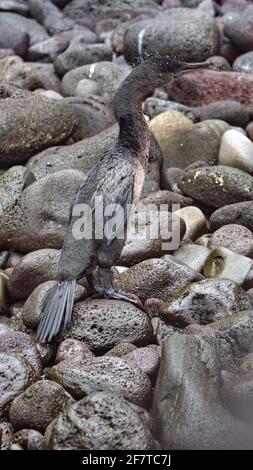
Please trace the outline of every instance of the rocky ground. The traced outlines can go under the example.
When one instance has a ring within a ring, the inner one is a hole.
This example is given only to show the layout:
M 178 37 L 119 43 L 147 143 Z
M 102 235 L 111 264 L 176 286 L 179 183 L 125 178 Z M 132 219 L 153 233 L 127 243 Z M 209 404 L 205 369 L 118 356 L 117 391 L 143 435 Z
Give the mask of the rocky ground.
M 247 449 L 253 446 L 253 104 L 253 4 L 245 0 L 71 0 L 0 0 L 0 345 L 0 449 Z M 210 60 L 222 66 L 223 71 L 195 70 L 156 91 L 143 105 L 152 135 L 149 170 L 145 183 L 140 207 L 143 212 L 149 203 L 168 204 L 170 211 L 164 216 L 170 221 L 173 204 L 179 204 L 181 243 L 174 251 L 163 252 L 161 239 L 143 242 L 129 239 L 114 270 L 114 285 L 140 296 L 147 313 L 128 303 L 90 299 L 85 281 L 77 285 L 71 329 L 47 345 L 36 343 L 35 334 L 44 304 L 53 285 L 71 200 L 83 176 L 116 140 L 118 129 L 112 110 L 113 95 L 134 64 L 152 54 L 169 54 L 188 61 Z

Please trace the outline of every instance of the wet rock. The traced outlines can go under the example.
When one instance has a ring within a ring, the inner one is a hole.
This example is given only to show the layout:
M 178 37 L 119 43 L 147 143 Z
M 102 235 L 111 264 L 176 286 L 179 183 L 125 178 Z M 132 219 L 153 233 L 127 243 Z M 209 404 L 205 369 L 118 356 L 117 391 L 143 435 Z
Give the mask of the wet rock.
M 41 365 L 40 357 L 35 344 L 29 335 L 19 332 L 9 330 L 5 332 L 0 332 L 0 353 L 14 353 L 18 354 L 26 359 L 29 364 L 33 367 L 37 374 L 40 374 L 42 370 Z
M 103 155 L 105 151 L 109 150 L 115 144 L 118 133 L 118 126 L 116 125 L 103 131 L 96 135 L 71 145 L 54 147 L 40 153 L 31 158 L 27 164 L 27 167 L 32 171 L 36 178 L 40 178 L 53 173 L 66 169 L 72 169 L 79 170 L 86 174 Z
M 152 119 L 149 124 L 151 131 L 161 147 L 164 159 L 163 167 L 174 166 L 184 168 L 197 160 L 201 160 L 209 164 L 214 164 L 217 162 L 220 143 L 222 135 L 229 127 L 227 123 L 217 120 L 209 120 L 198 123 L 194 125 L 189 119 L 177 111 L 167 111 Z
M 243 202 L 232 204 L 227 205 L 218 209 L 211 215 L 210 220 L 210 226 L 212 231 L 216 230 L 223 225 L 230 224 L 237 224 L 242 225 L 246 227 L 253 232 L 253 201 L 246 201 Z
M 225 205 L 252 199 L 253 195 L 252 191 L 253 187 L 253 177 L 240 169 L 224 166 L 214 166 L 212 167 L 206 167 L 189 170 L 179 179 L 178 184 L 183 193 L 199 201 L 206 203 L 211 206 L 217 208 Z
M 132 402 L 140 406 L 145 407 L 149 406 L 151 397 L 151 383 L 146 374 L 136 367 L 131 366 L 122 359 L 114 357 L 103 356 L 92 359 L 71 359 L 62 362 L 48 370 L 47 374 L 47 378 L 60 384 L 74 397 L 79 399 L 93 392 L 100 390 L 111 391 L 119 393 Z
M 186 226 L 186 230 L 184 235 L 184 239 L 189 239 L 193 241 L 203 234 L 207 232 L 207 222 L 206 218 L 203 213 L 200 209 L 194 206 L 187 206 L 189 207 L 181 208 L 174 214 L 177 215 L 184 221 Z
M 222 395 L 225 403 L 228 407 L 232 414 L 236 416 L 240 419 L 246 422 L 252 426 L 253 422 L 252 404 L 253 400 L 253 374 L 251 369 L 248 373 L 233 376 L 233 378 L 227 383 L 225 385 L 222 390 Z
M 103 98 L 96 96 L 98 97 L 86 98 L 75 97 L 69 98 L 65 98 L 65 101 L 73 107 L 73 111 L 75 115 L 78 120 L 78 125 L 75 132 L 72 136 L 73 141 L 79 141 L 82 139 L 90 137 L 99 133 L 113 125 L 116 121 L 113 112 L 112 107 L 107 104 Z
M 72 404 L 74 401 L 70 395 L 66 392 L 62 386 L 54 382 L 47 380 L 42 380 L 33 384 L 13 400 L 9 412 L 10 421 L 14 429 L 18 430 L 26 428 L 31 428 L 43 433 L 48 425 L 57 417 L 59 413 L 63 411 L 65 407 Z
M 226 165 L 237 168 L 249 173 L 253 173 L 253 145 L 252 141 L 240 132 L 236 130 L 232 129 L 225 132 L 222 137 L 221 142 L 219 153 L 219 163 L 222 165 Z
M 30 170 L 22 166 L 13 166 L 2 175 L 0 177 L 0 215 L 2 215 L 6 209 L 12 207 L 15 202 L 19 197 L 22 191 L 28 186 L 36 180 Z
M 204 276 L 211 278 L 216 277 L 218 278 L 229 279 L 241 285 L 243 284 L 252 268 L 252 260 L 245 256 L 240 255 L 226 248 L 221 247 L 214 249 L 207 259 L 203 270 Z
M 233 71 L 238 72 L 240 72 L 252 74 L 253 72 L 253 52 L 248 52 L 246 53 L 241 55 L 234 61 L 233 66 Z
M 63 34 L 59 34 L 34 45 L 29 47 L 27 53 L 27 57 L 29 61 L 36 61 L 38 60 L 42 62 L 53 62 L 59 54 L 65 50 L 69 46 L 69 41 L 67 37 Z
M 70 359 L 77 356 L 85 358 L 90 358 L 94 357 L 93 353 L 90 350 L 86 344 L 81 341 L 78 340 L 73 338 L 66 338 L 60 345 L 58 349 L 55 362 L 58 363 L 67 359 Z
M 137 347 L 131 343 L 123 342 L 118 344 L 111 349 L 105 353 L 105 356 L 122 357 L 123 357 L 127 354 L 137 349 Z
M 73 313 L 70 331 L 71 336 L 84 342 L 91 349 L 98 353 L 104 352 L 121 342 L 129 342 L 139 346 L 148 344 L 152 339 L 153 332 L 151 323 L 148 316 L 143 312 L 134 306 L 126 302 L 111 300 L 106 301 L 102 300 L 87 300 L 82 302 L 78 302 L 74 308 Z
M 15 397 L 21 393 L 32 383 L 37 379 L 36 375 L 32 366 L 28 363 L 24 357 L 18 354 L 12 353 L 0 353 L 0 414 L 1 418 L 7 411 L 12 401 Z
M 58 250 L 50 249 L 42 249 L 28 254 L 24 256 L 20 264 L 13 270 L 8 287 L 9 292 L 13 299 L 26 299 L 36 287 L 46 281 L 54 279 L 56 275 L 60 253 Z
M 218 229 L 211 235 L 208 246 L 211 250 L 217 247 L 224 247 L 229 249 L 239 254 L 247 256 L 251 256 L 253 248 L 253 235 L 251 231 L 245 227 L 240 225 L 234 224 L 229 224 L 223 226 Z
M 33 429 L 23 429 L 20 431 L 16 432 L 13 439 L 14 445 L 19 445 L 25 450 L 44 450 L 45 448 L 44 436 L 39 432 Z
M 190 106 L 199 106 L 221 100 L 237 100 L 242 104 L 248 106 L 253 105 L 253 96 L 252 89 L 253 77 L 249 74 L 244 73 L 211 71 L 212 70 L 204 70 L 200 71 L 189 72 L 166 87 L 168 98 L 175 101 L 179 101 L 183 104 Z
M 11 29 L 7 26 L 0 25 L 0 48 L 8 49 L 12 49 L 16 54 L 22 57 L 25 57 L 29 42 L 29 35 L 25 32 L 16 28 Z
M 195 270 L 195 271 L 202 272 L 205 262 L 210 253 L 210 249 L 204 246 L 193 244 L 186 244 L 181 246 L 174 252 L 174 256 L 175 256 L 180 260 L 191 268 Z
M 207 279 L 192 284 L 183 290 L 171 300 L 164 303 L 160 309 L 160 314 L 163 319 L 171 324 L 181 327 L 192 323 L 201 324 L 207 324 L 234 314 L 236 312 L 251 308 L 251 302 L 247 293 L 240 287 L 233 282 L 225 279 Z
M 253 310 L 243 311 L 244 312 L 235 313 L 227 318 L 216 321 L 208 325 L 203 326 L 197 325 L 186 326 L 185 333 L 195 334 L 215 347 L 217 351 L 221 365 L 223 369 L 232 370 L 237 369 L 242 357 L 248 352 L 252 352 L 253 328 Z
M 0 241 L 4 246 L 13 248 L 23 252 L 27 252 L 43 248 L 60 248 L 64 238 L 69 216 L 69 209 L 74 195 L 83 177 L 81 172 L 74 170 L 63 170 L 39 180 L 32 184 L 22 192 L 21 196 L 13 207 L 5 211 L 1 217 L 0 236 Z
M 49 296 L 49 294 L 52 288 L 56 283 L 56 281 L 46 281 L 36 287 L 26 301 L 22 309 L 22 318 L 24 323 L 27 327 L 35 330 L 38 326 L 39 321 L 42 315 L 43 309 Z M 82 299 L 87 293 L 86 289 L 82 285 L 77 285 L 75 291 L 75 301 Z
M 54 63 L 56 71 L 61 77 L 71 70 L 75 69 L 84 65 L 89 64 L 96 63 L 102 61 L 110 61 L 112 58 L 112 48 L 104 44 L 86 44 L 85 37 L 81 36 L 76 36 L 71 42 L 68 48 L 57 57 Z
M 1 422 L 0 425 L 0 450 L 8 450 L 10 449 L 13 437 L 12 428 L 10 424 L 6 422 Z
M 138 367 L 144 372 L 151 378 L 155 378 L 158 371 L 160 361 L 160 357 L 158 352 L 155 348 L 147 347 L 138 348 L 130 352 L 123 356 L 123 359 L 134 366 Z
M 165 301 L 189 283 L 194 281 L 198 281 L 202 279 L 201 275 L 184 264 L 171 255 L 165 255 L 164 257 L 157 259 L 152 259 L 144 261 L 130 268 L 126 272 L 116 275 L 114 282 L 115 287 L 135 294 L 143 300 L 154 297 Z
M 1 100 L 1 117 L 0 122 L 1 126 L 0 137 L 0 162 L 1 166 L 25 162 L 31 156 L 43 149 L 66 141 L 69 136 L 74 132 L 77 123 L 70 106 L 61 100 L 49 100 L 41 96 L 32 95 L 19 99 L 8 98 Z
M 252 28 L 253 14 L 253 8 L 250 4 L 244 11 L 239 14 L 228 15 L 225 17 L 224 28 L 224 32 L 228 37 L 232 43 L 234 45 L 240 50 L 246 52 L 252 50 L 253 42 Z
M 93 393 L 72 405 L 59 416 L 53 425 L 50 434 L 50 443 L 49 447 L 56 450 L 63 449 L 101 449 L 105 450 L 118 449 L 152 449 L 153 442 L 151 434 L 140 415 L 131 405 L 128 401 L 116 394 L 109 391 L 105 392 L 102 391 Z
M 194 11 L 191 12 L 182 10 L 178 13 L 176 8 L 162 18 L 144 20 L 133 24 L 126 31 L 124 37 L 124 55 L 129 63 L 133 63 L 148 55 L 156 54 L 164 56 L 170 54 L 184 61 L 202 61 L 213 55 L 218 54 L 219 38 L 219 32 L 214 19 L 200 14 Z M 180 36 L 180 41 L 176 40 Z
M 16 28 L 25 32 L 30 36 L 30 46 L 37 43 L 47 39 L 48 37 L 46 30 L 33 19 L 25 17 L 15 13 L 5 12 L 0 12 L 0 26 L 5 26 L 11 29 Z
M 159 427 L 162 446 L 167 449 L 246 449 L 251 447 L 252 441 L 250 428 L 243 424 L 228 413 L 220 400 L 219 377 L 220 371 L 218 358 L 213 347 L 197 338 L 186 335 L 174 335 L 166 341 L 163 347 L 162 358 L 155 391 L 154 410 L 154 415 Z
M 84 65 L 68 72 L 64 76 L 61 84 L 62 92 L 64 96 L 74 96 L 76 88 L 79 82 L 83 79 L 91 79 L 96 82 L 100 90 L 100 95 L 105 95 L 110 100 L 113 98 L 115 93 L 122 82 L 130 72 L 130 68 L 125 65 L 119 65 L 109 62 L 101 62 L 89 65 Z

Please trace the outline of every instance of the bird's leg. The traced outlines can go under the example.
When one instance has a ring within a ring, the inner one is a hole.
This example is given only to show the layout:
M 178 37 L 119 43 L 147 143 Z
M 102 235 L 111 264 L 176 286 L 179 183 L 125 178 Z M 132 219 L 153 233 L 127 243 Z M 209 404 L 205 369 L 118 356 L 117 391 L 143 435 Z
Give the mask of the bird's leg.
M 143 306 L 138 297 L 122 291 L 115 289 L 112 284 L 112 279 L 111 268 L 103 268 L 99 267 L 99 276 L 101 280 L 102 288 L 104 292 L 104 297 L 106 297 L 112 299 L 126 301 L 131 303 L 141 308 L 143 308 Z

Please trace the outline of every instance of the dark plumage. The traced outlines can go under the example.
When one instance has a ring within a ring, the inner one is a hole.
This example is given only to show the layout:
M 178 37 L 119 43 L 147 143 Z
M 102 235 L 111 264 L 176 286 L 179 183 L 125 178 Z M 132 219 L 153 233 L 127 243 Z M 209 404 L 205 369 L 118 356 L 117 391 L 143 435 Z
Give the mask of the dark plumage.
M 38 328 L 37 339 L 42 342 L 51 340 L 59 331 L 61 327 L 67 328 L 71 317 L 76 280 L 85 275 L 93 292 L 105 297 L 129 301 L 136 304 L 136 300 L 129 294 L 117 291 L 112 287 L 111 268 L 119 256 L 125 243 L 126 226 L 129 215 L 127 211 L 127 204 L 137 204 L 140 196 L 147 167 L 150 143 L 149 130 L 142 112 L 142 102 L 153 93 L 155 88 L 168 81 L 177 74 L 189 69 L 209 65 L 205 63 L 195 64 L 189 64 L 166 58 L 151 58 L 138 65 L 125 80 L 116 94 L 114 102 L 114 112 L 120 128 L 118 140 L 114 148 L 105 154 L 101 159 L 84 178 L 75 196 L 71 206 L 69 223 L 60 258 L 58 272 L 58 283 L 53 289 L 50 297 L 44 309 L 43 315 Z M 115 213 L 111 216 L 101 215 L 109 231 L 101 239 L 96 239 L 94 234 L 95 224 L 95 202 L 97 197 L 103 197 L 104 207 L 108 204 L 119 204 L 123 208 L 115 230 Z M 73 236 L 73 230 L 80 219 L 80 214 L 76 216 L 72 214 L 73 209 L 78 208 L 76 205 L 85 203 L 91 207 L 90 217 L 86 219 L 87 225 L 92 219 L 92 239 L 78 239 Z M 101 285 L 97 287 L 94 276 L 94 270 L 98 266 Z M 123 238 L 118 238 L 121 232 Z

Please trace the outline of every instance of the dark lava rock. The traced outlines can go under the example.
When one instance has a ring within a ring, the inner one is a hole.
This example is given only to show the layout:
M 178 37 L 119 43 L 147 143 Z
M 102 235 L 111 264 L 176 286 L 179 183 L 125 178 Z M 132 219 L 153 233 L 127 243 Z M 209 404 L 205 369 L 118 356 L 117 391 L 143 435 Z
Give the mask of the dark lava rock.
M 79 356 L 79 358 L 89 358 L 89 359 L 94 357 L 93 353 L 90 350 L 87 345 L 83 343 L 83 342 L 73 338 L 66 338 L 60 345 L 58 349 L 55 362 L 58 363 L 67 359 L 70 359 L 76 356 Z
M 150 404 L 152 390 L 150 381 L 146 374 L 139 369 L 127 363 L 122 359 L 114 357 L 103 356 L 92 359 L 83 358 L 85 359 L 75 358 L 63 361 L 57 365 L 48 370 L 47 374 L 47 378 L 61 384 L 74 398 L 79 399 L 97 390 L 113 391 L 121 394 L 130 401 L 143 407 L 148 407 Z
M 33 429 L 22 429 L 22 430 L 15 433 L 14 436 L 13 441 L 13 445 L 19 445 L 25 450 L 45 450 L 45 445 L 44 436 L 39 432 Z
M 16 54 L 22 57 L 25 57 L 29 42 L 29 35 L 25 32 L 16 28 L 11 28 L 7 26 L 0 25 L 0 48 L 8 49 L 12 49 Z
M 225 279 L 207 279 L 202 281 L 194 283 L 187 287 L 178 294 L 170 301 L 165 302 L 160 309 L 160 313 L 162 318 L 171 324 L 182 327 L 192 323 L 201 324 L 208 324 L 234 314 L 236 312 L 252 308 L 250 298 L 246 292 L 239 286 L 233 282 Z
M 249 5 L 243 12 L 237 14 L 229 15 L 229 14 L 225 17 L 224 28 L 224 32 L 228 37 L 232 43 L 232 44 L 236 46 L 239 50 L 247 52 L 252 50 L 253 44 L 253 35 L 252 31 L 253 15 L 253 6 Z
M 232 379 L 225 384 L 222 390 L 222 395 L 225 403 L 229 408 L 231 412 L 240 419 L 245 421 L 252 425 L 253 425 L 253 406 L 253 371 L 249 369 L 248 373 L 235 375 Z
M 252 445 L 252 430 L 227 412 L 220 398 L 219 379 L 220 371 L 218 358 L 213 347 L 198 338 L 177 334 L 168 339 L 164 344 L 162 354 L 161 364 L 155 389 L 154 408 L 154 414 L 160 433 L 162 446 L 166 449 L 223 449 L 250 449 Z
M 49 447 L 55 450 L 68 449 L 109 450 L 113 449 L 120 450 L 141 449 L 145 450 L 153 448 L 153 440 L 150 431 L 144 422 L 141 416 L 129 402 L 115 393 L 99 391 L 99 392 L 91 393 L 88 397 L 84 398 L 68 408 L 58 417 L 52 426 L 49 441 Z
M 66 141 L 70 135 L 74 132 L 77 122 L 70 106 L 62 100 L 50 100 L 40 95 L 32 95 L 20 99 L 8 98 L 1 100 L 0 135 L 0 166 L 9 166 L 12 164 L 25 162 L 31 156 L 43 149 Z
M 30 46 L 34 44 L 38 43 L 44 40 L 48 39 L 48 35 L 45 29 L 40 25 L 33 19 L 24 17 L 20 15 L 15 13 L 5 12 L 0 12 L 0 26 L 10 27 L 10 29 L 15 28 L 27 33 L 30 37 Z
M 169 54 L 183 61 L 202 61 L 213 55 L 218 54 L 219 40 L 219 31 L 214 19 L 192 11 L 191 14 L 187 11 L 182 10 L 178 13 L 176 8 L 161 18 L 144 20 L 133 24 L 126 30 L 124 37 L 124 55 L 129 63 L 133 63 L 146 56 L 154 54 L 165 56 Z M 180 41 L 177 40 L 180 36 Z
M 21 393 L 32 383 L 37 379 L 37 377 L 32 366 L 30 364 L 24 357 L 18 354 L 12 353 L 0 353 L 0 414 L 1 418 L 7 411 L 13 399 Z
M 102 61 L 110 61 L 112 58 L 112 51 L 111 47 L 105 44 L 87 44 L 84 36 L 78 36 L 73 38 L 68 48 L 57 57 L 54 63 L 56 71 L 61 77 L 71 70 L 75 69 L 84 65 L 89 64 L 96 63 Z
M 253 253 L 253 235 L 251 231 L 245 227 L 241 225 L 237 224 L 228 224 L 221 227 L 214 232 L 211 236 L 208 244 L 208 248 L 213 249 L 217 247 L 225 247 L 239 254 L 252 257 Z
M 0 450 L 8 450 L 10 449 L 13 438 L 13 432 L 12 428 L 10 424 L 6 422 L 1 422 L 0 425 Z
M 35 369 L 36 373 L 41 374 L 42 370 L 40 356 L 37 350 L 35 343 L 30 336 L 24 333 L 9 330 L 5 332 L 0 332 L 0 353 L 16 353 L 24 357 L 27 361 Z
M 215 166 L 211 167 L 203 167 L 187 171 L 178 181 L 179 188 L 187 195 L 197 200 L 208 204 L 213 207 L 219 207 L 241 201 L 253 199 L 253 177 L 247 173 L 239 169 L 226 166 Z
M 33 384 L 29 387 L 21 394 L 14 399 L 9 410 L 9 415 L 10 421 L 14 429 L 18 430 L 27 428 L 31 428 L 41 432 L 44 432 L 46 428 L 58 415 L 67 406 L 74 402 L 73 398 L 65 391 L 63 387 L 56 383 L 48 380 L 42 380 Z
M 9 294 L 15 299 L 26 299 L 36 287 L 46 281 L 54 279 L 56 277 L 59 258 L 60 256 L 60 251 L 52 249 L 43 249 L 28 254 L 23 257 L 21 263 L 15 267 L 11 275 L 9 284 L 8 285 Z
M 210 222 L 210 226 L 212 231 L 216 230 L 222 226 L 228 224 L 237 224 L 242 225 L 246 227 L 253 232 L 253 201 L 246 201 L 243 202 L 232 204 L 227 205 L 218 209 L 211 215 Z
M 70 335 L 77 339 L 82 340 L 91 349 L 98 353 L 104 352 L 121 342 L 127 342 L 132 343 L 138 346 L 142 346 L 151 342 L 153 333 L 152 326 L 148 315 L 130 303 L 112 300 L 86 300 L 76 304 L 73 311 Z
M 131 293 L 135 294 L 144 300 L 153 297 L 166 301 L 175 294 L 190 283 L 195 281 L 199 281 L 204 278 L 197 272 L 193 270 L 173 256 L 165 255 L 164 257 L 157 259 L 152 259 L 144 261 L 136 265 L 131 267 L 126 271 L 116 276 L 114 282 L 115 287 Z
M 188 326 L 185 330 L 186 333 L 190 333 L 198 336 L 212 345 L 216 348 L 222 368 L 230 370 L 237 368 L 242 357 L 247 352 L 252 352 L 253 336 L 253 313 L 251 309 L 240 313 L 236 313 L 224 319 L 217 321 L 205 326 L 193 325 Z
M 12 207 L 6 210 L 0 218 L 1 223 L 0 228 L 0 242 L 4 246 L 24 252 L 32 251 L 43 248 L 60 248 L 64 238 L 69 216 L 70 205 L 74 195 L 83 177 L 81 172 L 74 170 L 63 170 L 63 171 L 55 173 L 37 181 L 24 190 L 20 197 Z
M 9 170 L 5 171 L 3 175 L 0 176 L 0 216 L 7 209 L 13 205 L 20 195 L 23 190 L 28 186 L 35 181 L 35 178 L 31 171 L 26 168 L 22 166 L 12 166 Z
M 49 296 L 49 294 L 52 288 L 56 283 L 56 281 L 46 281 L 36 287 L 26 301 L 22 308 L 22 317 L 25 325 L 29 328 L 33 329 L 37 329 L 39 321 L 42 315 L 43 309 Z M 82 285 L 77 285 L 75 291 L 75 301 L 80 300 L 86 295 L 86 290 Z

